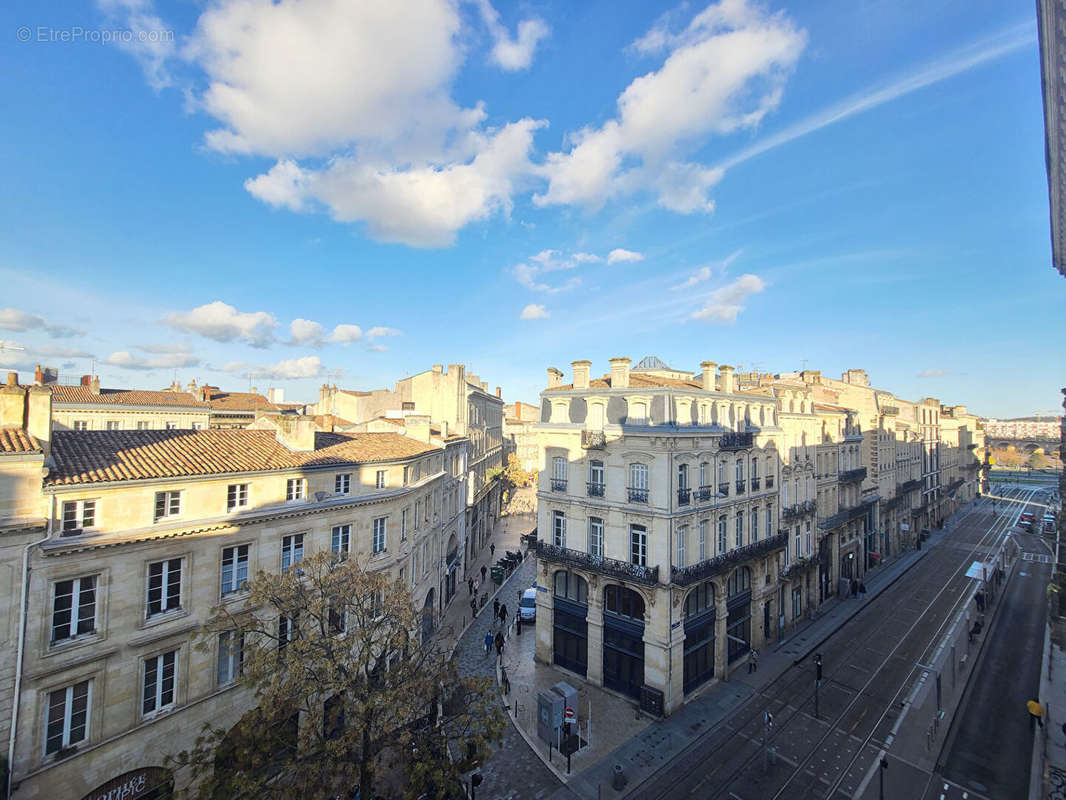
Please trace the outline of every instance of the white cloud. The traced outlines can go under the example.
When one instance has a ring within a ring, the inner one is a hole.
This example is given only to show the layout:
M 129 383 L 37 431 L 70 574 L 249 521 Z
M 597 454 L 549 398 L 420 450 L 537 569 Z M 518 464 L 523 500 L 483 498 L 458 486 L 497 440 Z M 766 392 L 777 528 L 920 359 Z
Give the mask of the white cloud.
M 171 353 L 158 355 L 150 357 L 136 356 L 127 351 L 117 351 L 109 355 L 105 361 L 109 365 L 125 369 L 138 370 L 166 369 L 196 366 L 201 363 L 199 358 L 190 353 Z
M 537 281 L 536 277 L 541 267 L 525 263 L 521 263 L 512 268 L 512 273 L 519 284 L 533 291 L 556 293 L 569 290 L 575 288 L 581 284 L 580 278 L 575 277 L 570 279 L 564 284 L 556 286 Z
M 631 262 L 638 262 L 644 260 L 645 256 L 641 253 L 620 248 L 611 251 L 607 257 L 607 264 L 610 265 L 618 263 Z
M 397 329 L 381 326 L 376 326 L 371 328 L 366 332 L 366 336 L 371 339 L 379 337 L 400 335 L 402 332 Z
M 917 377 L 921 378 L 942 377 L 951 374 L 946 370 L 933 368 L 935 369 L 927 369 L 918 373 Z
M 277 320 L 268 312 L 241 312 L 221 301 L 215 301 L 184 312 L 170 312 L 163 319 L 164 323 L 176 329 L 192 333 L 221 342 L 244 341 L 255 347 L 268 347 L 274 340 L 274 330 L 278 325 Z
M 684 30 L 675 34 L 667 29 L 673 19 L 669 15 L 633 46 L 644 53 L 665 52 L 663 66 L 632 81 L 617 99 L 618 115 L 597 128 L 587 127 L 569 136 L 569 150 L 549 154 L 541 173 L 550 181 L 546 191 L 533 197 L 537 205 L 578 204 L 596 208 L 612 197 L 642 191 L 654 191 L 661 206 L 684 213 L 714 209 L 708 192 L 721 178 L 724 171 L 684 161 L 685 154 L 699 147 L 707 137 L 754 127 L 779 104 L 787 77 L 806 45 L 806 34 L 782 13 L 771 13 L 745 0 L 722 0 L 698 13 Z
M 537 44 L 551 32 L 548 27 L 539 17 L 520 21 L 517 28 L 517 36 L 512 38 L 504 26 L 500 23 L 499 15 L 488 0 L 476 0 L 482 18 L 492 37 L 494 45 L 491 55 L 494 62 L 504 70 L 513 71 L 526 69 L 531 65 Z
M 361 329 L 358 325 L 348 324 L 339 324 L 334 329 L 328 340 L 337 343 L 348 344 L 357 341 L 362 338 L 363 334 Z
M 712 265 L 706 265 L 698 269 L 687 279 L 681 283 L 672 287 L 672 290 L 680 290 L 690 288 L 710 279 L 716 271 L 723 271 L 729 267 L 741 254 L 743 250 L 736 250 L 724 259 Z
M 525 320 L 544 319 L 549 317 L 551 313 L 546 310 L 544 305 L 534 304 L 528 304 L 523 309 L 520 315 L 520 319 Z
M 318 356 L 306 356 L 298 358 L 284 360 L 272 365 L 256 365 L 237 361 L 229 362 L 222 367 L 224 371 L 252 378 L 266 378 L 280 380 L 314 378 L 323 374 L 324 370 L 321 360 Z
M 388 350 L 387 346 L 380 344 L 373 344 L 368 347 L 369 350 L 375 352 L 384 352 Z
M 133 56 L 141 65 L 150 86 L 157 91 L 172 84 L 171 76 L 166 62 L 176 56 L 175 32 L 154 13 L 151 0 L 97 0 L 97 4 L 104 13 L 107 22 L 110 26 L 131 32 L 129 39 L 116 38 L 116 46 Z
M 726 324 L 735 322 L 739 313 L 746 309 L 742 303 L 748 296 L 762 292 L 767 284 L 758 276 L 751 274 L 744 274 L 731 283 L 711 292 L 704 307 L 691 315 L 693 319 Z
M 40 330 L 53 337 L 62 338 L 85 334 L 85 331 L 68 326 L 48 323 L 43 317 L 14 308 L 2 308 L 0 312 L 0 330 L 23 331 Z
M 171 344 L 135 345 L 134 347 L 144 352 L 161 354 L 174 353 L 185 353 L 189 352 L 189 348 L 187 344 L 183 343 L 173 343 Z
M 315 347 L 321 346 L 324 332 L 321 324 L 317 322 L 300 318 L 296 318 L 290 324 L 291 344 L 296 345 Z

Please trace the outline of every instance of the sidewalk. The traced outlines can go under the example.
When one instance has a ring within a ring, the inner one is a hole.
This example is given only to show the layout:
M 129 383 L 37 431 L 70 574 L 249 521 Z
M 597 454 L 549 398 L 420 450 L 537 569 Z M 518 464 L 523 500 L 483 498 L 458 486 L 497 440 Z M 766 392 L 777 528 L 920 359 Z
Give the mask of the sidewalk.
M 798 624 L 784 641 L 766 649 L 760 657 L 758 671 L 753 673 L 737 669 L 728 681 L 715 683 L 666 719 L 640 725 L 640 730 L 627 729 L 623 734 L 630 738 L 580 773 L 569 777 L 566 785 L 552 796 L 557 799 L 588 798 L 606 800 L 634 795 L 662 769 L 692 744 L 694 734 L 717 726 L 757 692 L 814 651 L 840 627 L 863 609 L 867 603 L 889 587 L 939 543 L 948 529 L 933 532 L 920 550 L 904 553 L 888 564 L 866 575 L 867 597 L 863 600 L 843 599 L 826 602 L 813 619 Z M 616 791 L 610 787 L 616 764 L 622 765 L 628 782 L 624 790 Z M 594 738 L 602 728 L 596 721 L 613 716 L 610 711 L 592 707 Z M 624 703 L 632 720 L 633 705 L 603 692 L 613 703 Z M 538 664 L 536 670 L 551 669 Z

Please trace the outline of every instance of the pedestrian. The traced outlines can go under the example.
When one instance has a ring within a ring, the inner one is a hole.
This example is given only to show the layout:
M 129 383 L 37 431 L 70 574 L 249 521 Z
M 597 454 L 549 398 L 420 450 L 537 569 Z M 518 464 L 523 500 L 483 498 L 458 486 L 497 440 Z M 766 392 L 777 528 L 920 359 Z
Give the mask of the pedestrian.
M 1044 713 L 1043 705 L 1037 700 L 1031 700 L 1026 703 L 1030 718 L 1032 731 L 1038 726 L 1042 728 L 1043 726 L 1042 718 Z
M 471 577 L 469 577 L 467 582 L 468 586 L 468 595 L 472 596 L 474 589 L 474 579 Z
M 850 582 L 850 591 L 852 598 L 857 597 L 858 583 L 856 579 L 852 578 Z
M 749 653 L 748 672 L 750 674 L 756 671 L 757 667 L 757 654 L 755 649 L 751 648 Z
M 485 649 L 485 653 L 487 656 L 490 652 L 493 642 L 493 637 L 491 633 L 486 633 L 484 639 Z
M 494 543 L 490 543 L 490 558 L 494 557 L 495 545 Z
M 500 609 L 500 604 L 498 599 L 494 598 L 493 603 L 493 610 L 494 622 L 495 618 L 499 617 Z
M 859 592 L 860 600 L 864 599 L 866 592 L 865 582 L 860 581 L 859 586 Z
M 476 600 L 473 596 L 470 600 L 470 605 L 472 613 L 472 618 L 477 616 L 477 609 Z
M 506 621 L 508 617 L 506 604 L 501 604 L 499 611 L 499 616 L 501 624 L 506 625 Z
M 522 631 L 522 621 L 521 614 L 520 612 L 516 614 L 516 635 L 520 636 Z M 1066 735 L 1066 723 L 1064 723 L 1064 735 Z
M 502 659 L 502 654 L 504 646 L 504 640 L 503 636 L 501 632 L 497 632 L 495 638 L 495 644 L 497 652 L 497 656 Z
M 482 581 L 482 583 L 485 579 L 487 571 L 486 565 L 482 565 L 481 569 L 480 570 Z

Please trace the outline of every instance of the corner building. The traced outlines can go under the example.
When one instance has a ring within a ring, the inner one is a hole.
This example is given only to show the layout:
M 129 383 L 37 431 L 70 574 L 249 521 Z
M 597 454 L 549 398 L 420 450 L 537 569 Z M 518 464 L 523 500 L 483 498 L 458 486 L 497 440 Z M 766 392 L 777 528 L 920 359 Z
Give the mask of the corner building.
M 550 368 L 536 431 L 540 448 L 538 499 L 538 599 L 536 659 L 571 671 L 587 681 L 636 699 L 648 712 L 669 714 L 711 680 L 724 680 L 751 652 L 774 639 L 781 609 L 778 577 L 787 536 L 778 526 L 782 435 L 774 396 L 737 391 L 732 367 L 704 361 L 700 375 L 656 368 L 632 369 L 629 358 L 614 358 L 608 376 L 590 380 L 590 361 L 573 361 L 573 383 L 562 385 L 562 372 Z

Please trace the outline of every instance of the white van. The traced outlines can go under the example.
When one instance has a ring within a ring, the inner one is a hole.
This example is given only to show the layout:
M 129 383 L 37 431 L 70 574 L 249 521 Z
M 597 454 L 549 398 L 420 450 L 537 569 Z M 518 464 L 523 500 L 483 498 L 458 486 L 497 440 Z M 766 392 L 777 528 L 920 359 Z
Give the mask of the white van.
M 531 587 L 523 593 L 520 603 L 520 617 L 523 622 L 532 621 L 536 619 L 536 598 L 537 592 L 536 588 Z

